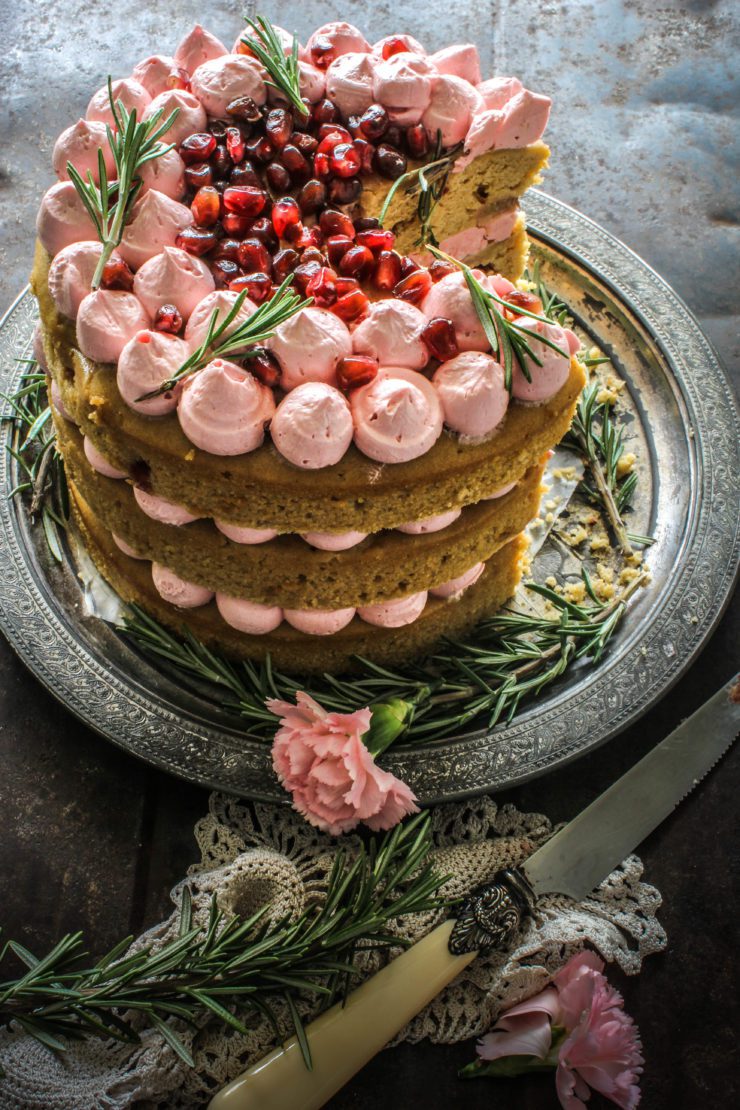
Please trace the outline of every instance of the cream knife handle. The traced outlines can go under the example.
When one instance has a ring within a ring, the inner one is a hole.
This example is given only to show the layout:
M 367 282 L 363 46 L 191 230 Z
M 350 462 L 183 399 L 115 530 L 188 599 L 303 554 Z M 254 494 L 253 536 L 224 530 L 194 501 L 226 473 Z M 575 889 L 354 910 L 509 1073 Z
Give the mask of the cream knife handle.
M 336 1004 L 305 1028 L 314 1067 L 307 1071 L 295 1036 L 265 1057 L 219 1092 L 211 1101 L 209 1110 L 318 1110 L 476 956 L 475 951 L 453 956 L 447 946 L 455 922 L 449 919 L 368 979 L 348 996 L 344 1005 Z

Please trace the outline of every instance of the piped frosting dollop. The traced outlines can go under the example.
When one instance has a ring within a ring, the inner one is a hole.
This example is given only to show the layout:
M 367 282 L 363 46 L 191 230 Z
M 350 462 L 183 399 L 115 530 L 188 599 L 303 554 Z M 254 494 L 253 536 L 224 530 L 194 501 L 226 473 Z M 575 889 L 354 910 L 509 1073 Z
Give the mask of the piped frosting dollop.
M 322 382 L 306 382 L 294 389 L 282 400 L 275 413 L 271 427 L 271 436 L 276 449 L 289 461 L 302 469 L 316 469 L 335 464 L 342 458 L 352 441 L 353 431 L 352 415 L 346 399 L 335 387 Z
M 441 435 L 443 421 L 442 410 L 437 393 L 431 383 L 420 373 L 400 367 L 384 367 L 370 384 L 355 391 L 350 399 L 355 426 L 355 444 L 367 456 L 381 463 L 397 463 L 409 461 L 426 453 Z
M 178 418 L 183 431 L 190 441 L 203 450 L 219 456 L 235 456 L 253 451 L 263 443 L 266 423 L 274 416 L 275 408 L 273 393 L 252 375 L 232 362 L 217 357 L 202 370 L 185 381 L 178 404 Z

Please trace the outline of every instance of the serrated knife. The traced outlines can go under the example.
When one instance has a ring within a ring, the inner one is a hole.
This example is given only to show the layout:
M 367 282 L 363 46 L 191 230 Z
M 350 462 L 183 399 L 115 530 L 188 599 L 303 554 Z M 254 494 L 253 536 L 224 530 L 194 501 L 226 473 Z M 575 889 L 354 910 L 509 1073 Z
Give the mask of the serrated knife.
M 483 949 L 504 946 L 514 937 L 526 915 L 535 913 L 537 896 L 557 892 L 581 901 L 664 820 L 731 746 L 740 728 L 740 676 L 736 676 L 518 868 L 502 871 L 471 895 L 454 920 L 444 922 L 349 995 L 305 1027 L 312 1060 L 312 1070 L 307 1070 L 295 1036 L 225 1087 L 212 1099 L 209 1110 L 318 1110 Z

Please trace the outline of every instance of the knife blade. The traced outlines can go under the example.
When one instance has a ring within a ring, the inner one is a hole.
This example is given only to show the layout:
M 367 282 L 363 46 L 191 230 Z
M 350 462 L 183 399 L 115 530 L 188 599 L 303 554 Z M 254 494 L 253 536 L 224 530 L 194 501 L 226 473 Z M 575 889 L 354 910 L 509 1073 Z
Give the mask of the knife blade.
M 443 923 L 352 992 L 343 1004 L 338 1002 L 304 1029 L 312 1057 L 312 1070 L 307 1070 L 295 1036 L 214 1095 L 209 1110 L 318 1110 L 484 948 L 508 943 L 528 913 L 534 912 L 537 894 L 559 891 L 580 899 L 594 889 L 683 799 L 732 745 L 740 728 L 740 676 L 736 676 L 517 869 L 501 872 L 473 895 L 454 919 Z

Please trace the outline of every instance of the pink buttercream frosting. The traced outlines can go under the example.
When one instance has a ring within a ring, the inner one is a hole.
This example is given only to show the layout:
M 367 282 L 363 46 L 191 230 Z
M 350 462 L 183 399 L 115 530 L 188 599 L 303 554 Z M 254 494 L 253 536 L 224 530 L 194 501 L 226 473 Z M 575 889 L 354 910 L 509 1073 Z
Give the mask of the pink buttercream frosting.
M 231 101 L 239 97 L 250 96 L 259 107 L 266 102 L 267 92 L 262 69 L 257 60 L 245 55 L 227 55 L 205 62 L 192 75 L 192 89 L 211 118 L 221 118 L 226 117 L 226 108 Z
M 119 480 L 123 479 L 127 477 L 127 472 L 114 467 L 96 447 L 88 437 L 84 435 L 83 440 L 83 448 L 86 458 L 93 470 L 102 475 L 109 478 Z
M 416 521 L 408 522 L 399 526 L 397 530 L 407 534 L 416 535 L 436 532 L 444 529 L 453 523 L 460 517 L 462 509 L 453 509 L 446 512 Z
M 351 531 L 342 533 L 310 532 L 301 534 L 301 538 L 311 546 L 320 550 L 332 552 L 344 551 L 356 546 L 366 539 L 368 534 L 357 531 Z
M 402 122 L 408 124 L 420 121 L 430 102 L 434 81 L 437 75 L 436 67 L 425 57 L 408 53 L 400 53 L 376 64 L 373 89 L 376 100 L 387 108 L 404 112 Z
M 353 431 L 352 415 L 347 400 L 336 388 L 323 382 L 310 381 L 297 386 L 282 400 L 275 413 L 271 427 L 271 436 L 276 449 L 289 461 L 303 469 L 317 469 L 335 464 L 343 457 L 352 441 Z
M 523 89 L 503 104 L 502 108 L 486 109 L 475 113 L 466 137 L 464 154 L 454 163 L 454 171 L 459 172 L 472 162 L 475 158 L 492 149 L 513 149 L 525 147 L 541 138 L 548 121 L 552 101 L 547 97 L 532 93 L 528 89 Z
M 457 271 L 447 275 L 433 285 L 422 305 L 422 310 L 428 319 L 442 317 L 451 320 L 455 327 L 458 346 L 461 351 L 475 350 L 480 351 L 488 351 L 490 346 L 484 330 L 477 314 L 462 272 Z M 481 271 L 473 270 L 473 274 L 480 282 L 485 276 Z
M 346 324 L 332 313 L 322 308 L 308 307 L 291 317 L 278 327 L 274 335 L 268 342 L 269 347 L 281 365 L 282 371 L 281 387 L 290 391 L 304 382 L 313 381 L 336 385 L 336 369 L 339 362 L 352 352 L 352 339 Z
M 331 635 L 336 633 L 348 625 L 355 616 L 356 609 L 352 607 L 335 610 L 295 610 L 285 609 L 282 614 L 286 622 L 297 630 L 306 634 L 322 636 Z
M 144 87 L 151 97 L 155 97 L 161 93 L 173 87 L 171 81 L 176 76 L 175 71 L 178 67 L 173 56 L 158 54 L 144 59 L 135 66 L 131 76 Z
M 345 117 L 352 115 L 362 115 L 373 102 L 374 60 L 370 54 L 353 52 L 341 55 L 331 63 L 326 72 L 326 94 L 334 102 Z
M 193 215 L 190 208 L 153 189 L 149 189 L 134 206 L 132 218 L 126 226 L 119 248 L 120 253 L 133 269 L 137 269 L 153 256 L 158 254 L 167 246 L 174 246 L 177 237 L 182 230 L 193 223 Z
M 511 235 L 515 227 L 519 212 L 517 208 L 512 209 L 482 218 L 480 223 L 475 226 L 466 228 L 441 241 L 440 249 L 461 260 L 477 255 L 492 243 L 501 242 Z
M 213 521 L 220 532 L 233 542 L 246 545 L 259 545 L 274 539 L 278 534 L 277 530 L 251 528 L 232 524 L 217 519 Z
M 50 187 L 43 196 L 36 219 L 36 233 L 44 248 L 53 256 L 66 246 L 81 240 L 91 240 L 96 238 L 96 228 L 84 205 L 71 181 L 60 181 Z
M 421 338 L 421 334 L 428 322 L 424 313 L 409 303 L 396 299 L 386 299 L 372 303 L 367 315 L 352 332 L 352 346 L 355 353 L 370 355 L 377 359 L 381 365 L 401 366 L 415 370 L 423 368 L 429 360 L 429 353 Z
M 517 484 L 517 481 L 512 481 L 497 489 L 484 500 L 496 500 L 504 496 L 514 489 Z
M 143 561 L 145 557 L 138 554 L 135 549 L 122 538 L 115 533 L 111 531 L 111 537 L 118 548 L 127 556 L 134 559 Z
M 81 302 L 91 291 L 92 280 L 102 252 L 102 245 L 99 241 L 83 240 L 64 247 L 54 258 L 50 266 L 48 276 L 48 285 L 49 291 L 60 313 L 71 319 L 76 319 Z M 112 258 L 121 258 L 114 251 Z
M 452 600 L 458 600 L 466 590 L 478 580 L 485 570 L 485 562 L 480 562 L 461 575 L 429 590 L 430 595 L 438 598 Z
M 114 80 L 111 85 L 114 103 L 122 102 L 125 108 L 130 112 L 136 110 L 137 118 L 141 119 L 144 112 L 151 100 L 149 93 L 138 81 L 132 78 Z M 114 119 L 110 104 L 108 88 L 106 84 L 94 93 L 87 107 L 86 116 L 87 120 L 96 120 L 115 128 Z
M 66 420 L 72 423 L 76 423 L 64 404 L 61 392 L 55 380 L 51 379 L 50 394 L 51 403 L 58 413 Z
M 427 378 L 417 372 L 400 367 L 384 367 L 370 384 L 355 391 L 351 398 L 352 413 L 355 424 L 355 444 L 366 456 L 383 463 L 396 463 L 405 462 L 425 454 L 441 435 L 443 420 L 441 407 L 436 391 Z
M 196 24 L 182 39 L 175 50 L 174 59 L 176 65 L 182 67 L 190 74 L 203 64 L 227 54 L 227 50 L 223 43 L 199 24 Z
M 135 500 L 143 513 L 159 523 L 180 527 L 199 519 L 197 515 L 193 514 L 184 506 L 169 501 L 152 493 L 150 493 L 135 485 L 133 489 Z
M 349 53 L 366 53 L 370 52 L 370 46 L 359 30 L 349 23 L 342 21 L 333 21 L 323 25 L 313 32 L 307 41 L 306 48 L 307 57 L 313 60 L 312 52 L 317 49 L 321 57 L 326 57 L 327 46 L 329 50 L 328 56 L 332 61 L 339 56 Z
M 217 591 L 216 598 L 216 603 L 219 612 L 224 621 L 238 631 L 253 635 L 263 635 L 276 629 L 282 621 L 283 615 L 282 609 L 277 606 L 270 606 L 230 596 Z
M 474 85 L 478 84 L 481 80 L 480 60 L 477 47 L 472 44 L 454 44 L 439 50 L 430 56 L 430 61 L 440 74 L 456 76 L 464 79 Z
M 151 569 L 152 579 L 157 591 L 164 600 L 179 608 L 196 608 L 207 604 L 214 596 L 212 591 L 202 586 L 183 579 L 171 570 L 153 561 Z
M 207 334 L 210 318 L 216 309 L 218 322 L 225 320 L 240 294 L 227 290 L 216 290 L 203 298 L 193 310 L 187 323 L 184 336 L 194 351 L 203 342 Z M 249 318 L 256 309 L 256 305 L 248 298 L 244 298 L 239 310 L 232 322 L 224 332 L 222 337 L 228 337 Z
M 453 74 L 443 74 L 437 78 L 432 89 L 430 102 L 422 117 L 422 122 L 432 140 L 436 140 L 437 132 L 441 132 L 442 142 L 445 147 L 453 146 L 462 141 L 465 137 L 475 112 L 481 108 L 483 103 L 480 96 L 469 81 Z
M 215 282 L 209 267 L 200 259 L 176 247 L 165 247 L 162 252 L 148 259 L 136 273 L 134 281 L 134 292 L 153 318 L 158 308 L 165 304 L 174 304 L 186 322 L 200 301 L 214 290 Z
M 528 382 L 517 361 L 514 361 L 512 380 L 512 396 L 519 400 L 534 403 L 541 403 L 548 400 L 560 390 L 567 380 L 570 372 L 570 357 L 580 348 L 580 342 L 573 332 L 558 325 L 545 323 L 526 317 L 519 317 L 514 322 L 531 334 L 532 338 L 527 337 L 533 353 L 541 362 L 541 367 L 526 355 L 525 359 L 532 381 Z M 535 339 L 538 334 L 558 345 L 562 354 Z
M 47 372 L 49 371 L 45 351 L 43 345 L 43 341 L 40 323 L 37 323 L 34 328 L 32 340 L 32 350 L 33 356 L 41 368 Z M 52 388 L 55 383 L 52 381 Z
M 178 418 L 183 431 L 190 441 L 203 450 L 219 456 L 231 456 L 245 454 L 258 448 L 264 440 L 265 425 L 273 417 L 275 406 L 272 391 L 262 384 L 251 374 L 233 363 L 217 357 L 203 369 L 186 380 L 178 404 Z
M 198 97 L 187 91 L 180 89 L 169 89 L 157 95 L 146 108 L 143 118 L 147 120 L 158 111 L 162 110 L 161 123 L 165 123 L 173 113 L 177 113 L 173 121 L 162 137 L 162 143 L 173 143 L 177 146 L 187 137 L 193 133 L 205 131 L 207 124 L 206 113 Z
M 502 421 L 507 411 L 509 395 L 504 383 L 504 369 L 491 355 L 476 351 L 467 351 L 441 364 L 433 376 L 433 385 L 437 390 L 443 407 L 445 423 L 456 432 L 467 437 L 480 437 L 489 435 Z
M 176 150 L 172 149 L 155 158 L 150 160 L 141 167 L 139 173 L 142 183 L 140 196 L 150 189 L 155 190 L 177 201 L 181 199 L 186 190 L 185 171 L 185 164 Z
M 289 55 L 292 53 L 295 36 L 285 29 L 280 26 L 273 23 L 272 28 L 276 35 L 282 47 L 284 54 Z M 241 53 L 240 46 L 243 46 L 243 40 L 255 39 L 256 33 L 252 27 L 247 25 L 234 42 L 231 53 L 236 54 Z M 298 47 L 298 54 L 299 60 L 303 60 L 305 56 L 305 50 L 299 42 Z
M 122 398 L 131 409 L 149 416 L 165 415 L 176 408 L 181 387 L 178 383 L 173 390 L 141 401 L 137 398 L 159 387 L 162 382 L 173 376 L 190 355 L 190 348 L 184 341 L 176 337 L 156 331 L 141 330 L 124 347 L 119 357 L 117 371 L 117 385 Z
M 495 77 L 479 83 L 476 87 L 487 109 L 500 109 L 517 94 L 523 90 L 523 86 L 520 80 L 514 77 Z
M 389 628 L 397 628 L 413 623 L 420 615 L 425 607 L 428 595 L 427 591 L 421 591 L 401 598 L 358 608 L 357 612 L 361 619 L 375 626 Z
M 86 295 L 80 303 L 77 318 L 77 341 L 83 354 L 96 361 L 106 363 L 116 363 L 125 345 L 141 329 L 148 328 L 150 321 L 149 316 L 134 294 L 125 291 L 100 289 Z
M 399 41 L 403 42 L 408 52 L 426 57 L 427 51 L 415 38 L 407 34 L 399 34 L 385 36 L 372 45 L 372 55 L 381 60 L 383 56 L 383 48 L 387 42 L 392 41 L 395 43 Z
M 301 97 L 313 104 L 324 98 L 326 94 L 326 74 L 315 66 L 308 62 L 299 59 L 298 65 L 299 77 L 299 86 Z M 272 85 L 267 85 L 267 99 L 270 104 L 281 105 L 287 105 L 287 98 L 283 92 Z
M 108 142 L 106 127 L 102 122 L 80 119 L 61 133 L 54 146 L 52 157 L 52 164 L 57 177 L 63 181 L 69 179 L 67 165 L 70 161 L 86 181 L 90 172 L 95 182 L 99 183 L 99 151 L 102 151 L 109 181 L 115 177 L 115 162 Z

